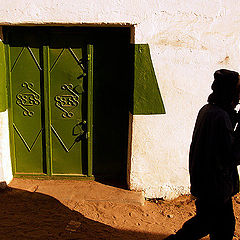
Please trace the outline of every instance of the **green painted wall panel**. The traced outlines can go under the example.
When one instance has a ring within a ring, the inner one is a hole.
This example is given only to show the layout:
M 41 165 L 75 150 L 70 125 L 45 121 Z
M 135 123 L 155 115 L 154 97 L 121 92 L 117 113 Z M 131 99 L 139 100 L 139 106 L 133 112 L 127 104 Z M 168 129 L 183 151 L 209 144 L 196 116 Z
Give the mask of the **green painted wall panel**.
M 0 112 L 4 112 L 7 108 L 7 97 L 6 80 L 6 64 L 5 57 L 4 46 L 3 42 L 0 42 Z
M 162 98 L 160 92 L 158 84 L 151 59 L 150 52 L 148 44 L 135 44 L 134 47 L 134 79 L 133 102 L 133 114 L 137 115 L 158 114 L 164 114 L 165 110 Z

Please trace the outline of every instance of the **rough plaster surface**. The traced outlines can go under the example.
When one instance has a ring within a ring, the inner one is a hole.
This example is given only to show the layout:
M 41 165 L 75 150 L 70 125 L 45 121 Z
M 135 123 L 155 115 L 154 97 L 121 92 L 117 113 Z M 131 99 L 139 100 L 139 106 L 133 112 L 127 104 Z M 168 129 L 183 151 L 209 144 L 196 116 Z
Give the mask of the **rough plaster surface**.
M 239 27 L 240 16 L 237 10 L 240 6 L 240 2 L 234 1 L 180 1 L 173 1 L 172 5 L 168 2 L 166 6 L 147 18 L 143 23 L 138 24 L 135 37 L 137 41 L 145 41 L 150 44 L 151 54 L 166 110 L 166 115 L 158 116 L 133 116 L 133 134 L 130 182 L 132 189 L 144 190 L 146 197 L 174 198 L 189 191 L 188 156 L 193 128 L 198 111 L 205 102 L 209 93 L 214 71 L 222 67 L 239 71 L 239 59 L 240 33 Z M 176 4 L 175 10 L 170 7 Z
M 9 137 L 8 118 L 8 111 L 4 111 L 6 112 L 0 112 L 0 188 L 4 187 L 5 186 L 4 182 L 6 182 L 8 184 L 12 179 L 12 172 L 10 154 Z
M 131 189 L 143 190 L 146 197 L 157 197 L 172 198 L 188 191 L 189 184 L 188 167 L 188 151 L 195 119 L 199 108 L 205 103 L 210 90 L 213 72 L 217 69 L 224 68 L 240 71 L 240 27 L 240 0 L 115 0 L 78 1 L 74 0 L 0 0 L 0 23 L 5 24 L 47 24 L 51 23 L 60 24 L 111 24 L 134 25 L 135 30 L 133 38 L 135 43 L 149 43 L 152 59 L 166 109 L 166 115 L 133 116 L 132 143 L 131 153 L 130 184 Z

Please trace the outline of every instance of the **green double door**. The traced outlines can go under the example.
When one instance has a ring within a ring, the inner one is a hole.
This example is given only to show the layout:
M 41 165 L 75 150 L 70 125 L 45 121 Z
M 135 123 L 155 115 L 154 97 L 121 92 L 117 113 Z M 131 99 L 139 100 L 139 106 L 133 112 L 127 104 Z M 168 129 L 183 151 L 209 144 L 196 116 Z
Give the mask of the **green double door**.
M 12 146 L 13 170 L 15 175 L 42 175 L 51 176 L 55 175 L 64 176 L 92 176 L 92 73 L 93 47 L 82 40 L 81 36 L 57 32 L 45 32 L 33 30 L 31 31 L 15 31 L 7 33 L 8 43 L 6 48 L 9 78 L 10 102 L 10 130 L 12 142 Z

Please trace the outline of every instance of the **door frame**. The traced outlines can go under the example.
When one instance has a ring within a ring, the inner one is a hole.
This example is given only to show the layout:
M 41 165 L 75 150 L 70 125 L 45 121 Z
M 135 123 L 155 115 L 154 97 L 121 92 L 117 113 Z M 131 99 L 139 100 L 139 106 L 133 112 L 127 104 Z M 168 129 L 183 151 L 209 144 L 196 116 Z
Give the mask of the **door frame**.
M 87 84 L 88 88 L 87 105 L 88 110 L 87 113 L 87 175 L 62 174 L 60 175 L 52 173 L 52 158 L 50 149 L 52 145 L 50 135 L 50 128 L 45 127 L 44 133 L 46 141 L 45 142 L 45 151 L 46 153 L 43 159 L 46 163 L 46 173 L 40 174 L 24 173 L 16 174 L 16 161 L 15 152 L 14 135 L 13 122 L 12 89 L 11 82 L 10 51 L 10 47 L 9 43 L 5 43 L 6 69 L 6 75 L 8 95 L 9 123 L 10 145 L 10 151 L 13 175 L 14 177 L 29 178 L 57 179 L 61 178 L 80 179 L 94 179 L 92 172 L 93 164 L 92 166 L 93 158 L 93 45 L 87 43 Z M 43 46 L 43 73 L 42 71 L 43 76 L 44 92 L 46 92 L 43 97 L 44 102 L 44 106 L 45 112 L 49 112 L 49 114 L 44 114 L 44 121 L 49 123 L 50 119 L 50 103 L 49 98 L 50 94 L 49 69 L 49 47 L 44 45 Z M 5 37 L 8 38 L 8 36 Z

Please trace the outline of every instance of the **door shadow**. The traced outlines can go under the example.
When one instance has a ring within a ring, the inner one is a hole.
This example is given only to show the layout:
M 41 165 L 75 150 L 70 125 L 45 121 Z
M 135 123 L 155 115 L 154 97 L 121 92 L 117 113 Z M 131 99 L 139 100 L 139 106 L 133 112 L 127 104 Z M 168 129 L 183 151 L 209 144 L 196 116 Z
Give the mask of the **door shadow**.
M 111 177 L 106 176 L 102 177 L 103 176 L 94 176 L 96 182 L 102 183 L 102 184 L 111 186 L 124 189 L 126 190 L 130 190 L 129 189 L 127 182 L 125 178 L 118 177 L 114 177 L 110 176 Z
M 147 240 L 145 239 L 158 240 L 162 239 L 166 236 L 163 235 L 130 231 L 120 230 L 85 217 L 80 213 L 70 209 L 54 198 L 47 195 L 35 192 L 30 192 L 14 188 L 8 188 L 0 193 L 0 209 L 1 213 L 0 218 L 0 239 L 5 240 L 13 240 L 18 239 L 22 240 L 37 239 L 41 240 L 45 239 L 48 240 L 69 239 L 93 240 L 98 239 L 125 240 Z

